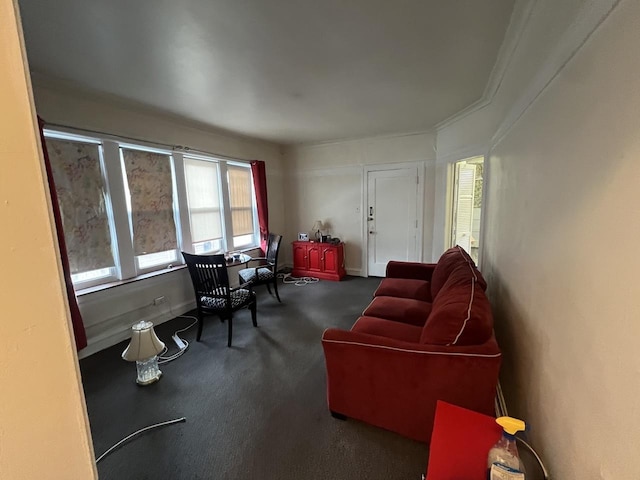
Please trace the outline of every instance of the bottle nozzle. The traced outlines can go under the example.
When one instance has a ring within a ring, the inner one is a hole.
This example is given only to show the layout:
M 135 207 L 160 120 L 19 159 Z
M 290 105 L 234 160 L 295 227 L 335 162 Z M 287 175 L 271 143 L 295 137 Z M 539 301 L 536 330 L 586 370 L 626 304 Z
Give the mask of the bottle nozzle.
M 496 423 L 497 423 L 503 428 L 505 432 L 511 435 L 515 435 L 519 431 L 524 431 L 526 427 L 525 422 L 521 420 L 512 417 L 504 416 L 496 419 Z

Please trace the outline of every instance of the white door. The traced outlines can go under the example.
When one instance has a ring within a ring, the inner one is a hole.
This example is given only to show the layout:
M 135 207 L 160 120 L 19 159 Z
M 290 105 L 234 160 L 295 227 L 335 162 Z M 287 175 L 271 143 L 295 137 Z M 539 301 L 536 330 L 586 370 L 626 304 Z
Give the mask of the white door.
M 417 215 L 418 185 L 419 179 L 417 166 L 387 170 L 369 171 L 367 175 L 367 202 L 366 215 L 368 242 L 367 246 L 368 256 L 368 275 L 385 277 L 387 262 L 391 260 L 408 261 L 418 261 L 418 255 L 418 220 Z

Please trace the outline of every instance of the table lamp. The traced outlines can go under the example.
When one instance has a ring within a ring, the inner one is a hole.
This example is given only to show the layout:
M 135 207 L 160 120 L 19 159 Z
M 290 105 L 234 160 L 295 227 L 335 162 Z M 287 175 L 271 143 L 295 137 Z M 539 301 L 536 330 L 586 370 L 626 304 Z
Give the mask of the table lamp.
M 135 361 L 137 369 L 137 383 L 140 385 L 147 385 L 156 382 L 161 377 L 162 373 L 158 367 L 158 360 L 157 355 L 164 350 L 165 344 L 157 337 L 153 328 L 153 322 L 141 321 L 132 326 L 132 334 L 130 343 L 122 354 L 123 359 L 129 361 Z
M 321 230 L 324 228 L 322 222 L 319 220 L 313 224 L 312 231 L 316 233 L 315 234 L 316 241 L 320 241 L 321 237 Z

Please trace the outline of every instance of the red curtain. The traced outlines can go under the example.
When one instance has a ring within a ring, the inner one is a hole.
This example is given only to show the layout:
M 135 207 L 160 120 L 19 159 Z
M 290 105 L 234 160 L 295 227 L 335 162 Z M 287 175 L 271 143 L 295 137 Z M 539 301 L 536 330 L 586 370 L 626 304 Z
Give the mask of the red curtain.
M 267 243 L 269 233 L 268 220 L 268 209 L 267 194 L 266 171 L 264 161 L 251 161 L 251 169 L 255 191 L 258 218 L 260 233 L 260 245 L 265 255 L 266 255 Z
M 41 141 L 51 200 L 52 208 L 54 216 L 59 247 L 67 294 L 77 351 L 87 346 L 87 339 L 81 315 L 76 298 L 71 278 L 69 263 L 66 247 L 60 210 L 56 192 L 52 170 L 48 155 L 43 132 L 44 122 L 39 116 L 38 118 Z

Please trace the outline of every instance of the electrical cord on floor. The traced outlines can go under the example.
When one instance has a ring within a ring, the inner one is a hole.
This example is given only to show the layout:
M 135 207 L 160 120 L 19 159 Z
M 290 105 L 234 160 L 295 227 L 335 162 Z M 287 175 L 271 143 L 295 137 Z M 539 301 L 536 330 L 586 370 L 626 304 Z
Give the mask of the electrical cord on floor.
M 96 464 L 102 460 L 106 456 L 123 444 L 132 438 L 146 431 L 163 426 L 186 421 L 186 417 L 181 417 L 176 419 L 163 422 L 156 424 L 151 425 L 138 430 L 124 438 L 111 447 L 96 459 Z
M 308 284 L 317 283 L 319 280 L 319 278 L 313 277 L 295 277 L 288 273 L 281 273 L 276 276 L 282 279 L 283 284 L 293 284 L 296 286 L 304 286 Z
M 177 335 L 189 329 L 194 326 L 198 322 L 197 318 L 192 316 L 181 315 L 176 318 L 187 318 L 195 320 L 191 324 L 186 327 L 178 330 L 171 336 L 179 349 L 178 351 L 171 355 L 165 356 L 168 350 L 169 349 L 165 346 L 164 350 L 158 355 L 158 364 L 164 364 L 174 360 L 178 358 L 185 353 L 189 345 L 189 342 L 181 338 Z

